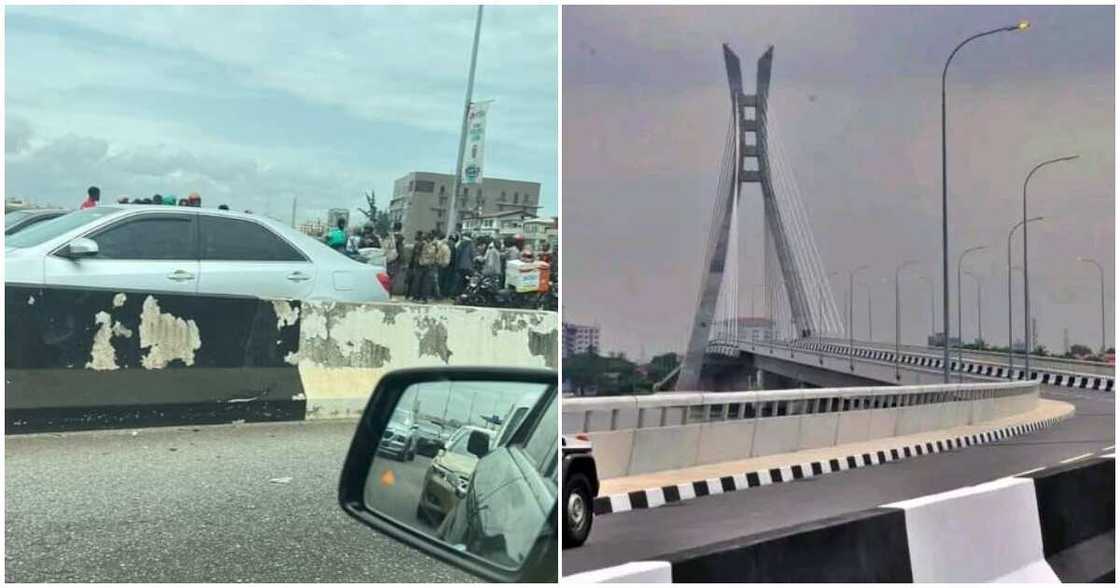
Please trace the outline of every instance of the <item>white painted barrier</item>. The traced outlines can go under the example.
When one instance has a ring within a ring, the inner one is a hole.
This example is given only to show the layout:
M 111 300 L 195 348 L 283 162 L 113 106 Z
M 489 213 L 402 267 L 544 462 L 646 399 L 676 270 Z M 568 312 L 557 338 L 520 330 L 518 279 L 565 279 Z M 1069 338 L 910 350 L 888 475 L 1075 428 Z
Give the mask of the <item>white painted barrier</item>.
M 1060 582 L 1045 560 L 1035 490 L 1032 480 L 1024 478 L 1005 478 L 988 483 L 886 505 L 905 510 L 907 536 L 914 582 L 924 583 L 979 582 Z
M 666 561 L 649 561 L 647 562 L 633 562 L 616 566 L 563 577 L 562 583 L 584 584 L 597 583 L 672 583 L 672 571 L 671 564 Z
M 1033 382 L 999 382 L 938 385 L 709 393 L 668 393 L 643 396 L 585 398 L 566 398 L 562 404 L 564 432 L 588 432 L 595 448 L 601 479 L 640 474 L 905 435 L 981 423 L 1033 410 L 1038 400 L 1038 384 Z
M 306 399 L 307 419 L 359 416 L 381 376 L 389 371 L 401 368 L 439 366 L 484 366 L 558 368 L 558 320 L 555 312 L 485 308 L 448 305 L 427 305 L 392 303 L 359 304 L 307 303 L 300 306 L 300 342 L 298 356 L 288 360 L 298 365 Z

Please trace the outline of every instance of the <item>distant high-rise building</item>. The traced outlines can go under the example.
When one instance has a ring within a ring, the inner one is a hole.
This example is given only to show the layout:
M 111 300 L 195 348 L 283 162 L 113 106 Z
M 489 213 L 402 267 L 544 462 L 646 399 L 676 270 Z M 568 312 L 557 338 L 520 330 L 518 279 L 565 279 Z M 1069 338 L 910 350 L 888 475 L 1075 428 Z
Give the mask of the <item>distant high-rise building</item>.
M 588 326 L 564 322 L 563 325 L 563 357 L 584 353 L 593 348 L 597 351 L 600 349 L 600 330 L 598 326 Z
M 389 208 L 390 222 L 400 222 L 406 239 L 411 240 L 416 231 L 446 230 L 455 178 L 450 174 L 415 171 L 396 180 Z M 540 183 L 533 182 L 484 177 L 481 184 L 460 185 L 460 194 L 455 203 L 459 223 L 472 217 L 514 211 L 524 213 L 528 217 L 535 217 L 539 207 Z

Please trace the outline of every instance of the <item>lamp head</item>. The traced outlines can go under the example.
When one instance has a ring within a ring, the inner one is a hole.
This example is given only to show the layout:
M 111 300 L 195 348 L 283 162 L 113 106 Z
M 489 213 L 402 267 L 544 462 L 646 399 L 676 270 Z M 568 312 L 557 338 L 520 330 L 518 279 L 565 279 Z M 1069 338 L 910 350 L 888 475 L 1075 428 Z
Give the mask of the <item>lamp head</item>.
M 1019 22 L 1015 28 L 1015 30 L 1021 31 L 1025 31 L 1029 29 L 1031 25 L 1029 21 L 1024 19 L 1019 21 Z

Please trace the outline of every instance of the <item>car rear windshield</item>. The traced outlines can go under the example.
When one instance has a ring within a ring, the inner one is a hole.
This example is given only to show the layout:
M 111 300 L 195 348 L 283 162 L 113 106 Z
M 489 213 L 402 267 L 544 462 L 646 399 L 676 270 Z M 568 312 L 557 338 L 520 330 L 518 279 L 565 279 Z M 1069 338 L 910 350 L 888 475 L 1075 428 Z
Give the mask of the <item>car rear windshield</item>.
M 69 213 L 54 219 L 33 226 L 6 238 L 5 246 L 11 248 L 33 247 L 92 222 L 98 219 L 118 212 L 117 208 L 95 207 Z

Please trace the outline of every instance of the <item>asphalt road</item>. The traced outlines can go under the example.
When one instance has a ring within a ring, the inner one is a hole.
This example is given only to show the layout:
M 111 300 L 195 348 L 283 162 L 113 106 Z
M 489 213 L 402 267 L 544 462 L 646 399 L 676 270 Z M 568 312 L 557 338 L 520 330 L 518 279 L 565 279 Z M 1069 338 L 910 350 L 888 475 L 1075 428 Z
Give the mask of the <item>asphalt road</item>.
M 356 421 L 322 421 L 129 430 L 10 436 L 5 439 L 6 541 L 5 580 L 18 582 L 473 582 L 475 578 L 389 539 L 347 517 L 337 505 L 337 481 Z M 291 478 L 287 483 L 270 483 L 270 479 Z
M 566 575 L 634 561 L 653 560 L 674 552 L 889 503 L 984 482 L 1039 467 L 1057 465 L 1061 460 L 1087 453 L 1109 453 L 1101 450 L 1114 444 L 1115 418 L 1115 395 L 1108 393 L 1045 386 L 1042 396 L 1075 404 L 1077 415 L 1049 429 L 992 444 L 832 474 L 801 481 L 700 498 L 657 508 L 607 515 L 595 519 L 589 540 L 582 547 L 562 551 L 562 575 Z

